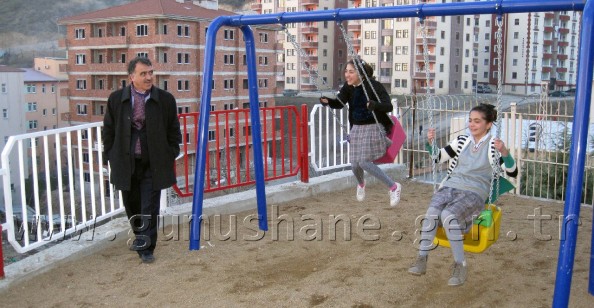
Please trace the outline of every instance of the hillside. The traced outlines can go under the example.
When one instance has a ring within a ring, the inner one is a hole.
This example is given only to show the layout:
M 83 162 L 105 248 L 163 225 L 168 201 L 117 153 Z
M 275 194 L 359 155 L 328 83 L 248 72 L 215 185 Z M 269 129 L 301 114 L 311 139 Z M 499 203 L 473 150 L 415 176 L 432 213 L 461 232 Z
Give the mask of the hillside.
M 64 31 L 63 27 L 58 27 L 57 20 L 64 17 L 124 4 L 136 1 L 136 0 L 18 0 L 0 0 L 0 64 L 4 64 L 25 67 L 30 65 L 34 56 L 64 56 L 63 52 L 57 49 L 57 40 L 63 36 Z M 239 8 L 244 5 L 246 1 L 236 0 L 219 0 L 219 5 L 231 10 Z

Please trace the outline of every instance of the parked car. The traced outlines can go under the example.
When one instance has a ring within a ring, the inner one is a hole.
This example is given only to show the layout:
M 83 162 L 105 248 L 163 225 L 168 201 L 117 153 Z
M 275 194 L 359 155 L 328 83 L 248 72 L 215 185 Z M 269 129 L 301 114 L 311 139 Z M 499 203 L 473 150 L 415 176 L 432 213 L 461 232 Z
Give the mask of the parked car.
M 298 93 L 298 91 L 293 89 L 285 89 L 283 92 L 283 96 L 288 97 L 292 97 L 297 95 Z
M 569 94 L 563 91 L 554 91 L 548 94 L 550 95 L 548 96 L 553 97 L 565 97 L 570 96 Z
M 570 95 L 575 95 L 576 93 L 576 89 L 574 88 L 570 89 L 569 89 L 566 91 L 565 92 Z
M 478 84 L 475 88 L 476 93 L 491 93 L 493 92 L 490 86 L 488 85 Z

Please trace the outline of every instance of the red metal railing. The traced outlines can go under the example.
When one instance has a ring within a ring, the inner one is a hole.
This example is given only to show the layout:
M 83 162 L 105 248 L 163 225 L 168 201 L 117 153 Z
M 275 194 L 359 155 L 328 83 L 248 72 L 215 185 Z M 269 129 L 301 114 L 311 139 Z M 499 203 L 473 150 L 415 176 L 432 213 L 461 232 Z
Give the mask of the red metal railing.
M 232 110 L 214 111 L 210 113 L 208 140 L 208 150 L 206 154 L 206 179 L 204 187 L 204 192 L 209 192 L 255 184 L 254 175 L 250 120 L 249 109 L 236 109 Z M 299 113 L 297 106 L 278 106 L 259 109 L 262 131 L 262 146 L 265 180 L 269 181 L 294 176 L 301 170 L 301 181 L 308 182 L 307 164 L 307 106 L 303 105 Z M 199 113 L 179 114 L 183 143 L 181 149 L 184 157 L 178 161 L 176 168 L 178 175 L 178 183 L 173 187 L 179 196 L 188 197 L 193 195 L 196 146 L 197 142 Z

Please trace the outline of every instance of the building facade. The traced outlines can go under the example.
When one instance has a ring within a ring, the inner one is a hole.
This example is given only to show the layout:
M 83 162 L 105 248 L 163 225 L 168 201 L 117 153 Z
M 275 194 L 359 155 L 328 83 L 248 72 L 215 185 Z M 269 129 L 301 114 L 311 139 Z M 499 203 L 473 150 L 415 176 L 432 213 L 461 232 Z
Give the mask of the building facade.
M 154 71 L 154 84 L 173 94 L 177 102 L 179 114 L 199 112 L 206 39 L 209 24 L 216 17 L 230 15 L 235 13 L 218 9 L 217 1 L 149 0 L 142 0 L 124 5 L 62 19 L 58 22 L 66 28 L 66 38 L 59 43 L 68 51 L 68 66 L 69 86 L 64 94 L 69 97 L 70 119 L 73 124 L 102 121 L 106 110 L 107 99 L 111 92 L 128 85 L 129 81 L 127 70 L 128 61 L 137 56 L 143 56 L 152 60 Z M 249 103 L 246 52 L 241 30 L 235 27 L 223 27 L 218 31 L 212 84 L 211 111 L 249 108 Z M 253 31 L 256 41 L 258 78 L 258 82 L 260 107 L 271 107 L 275 105 L 275 97 L 281 90 L 277 88 L 276 63 L 279 53 L 275 38 L 276 33 L 268 28 L 254 27 Z M 193 127 L 188 127 L 188 133 L 183 135 L 187 143 L 192 143 L 190 156 L 194 154 L 196 136 Z M 213 151 L 212 160 L 217 159 L 215 142 L 209 142 L 209 149 Z M 247 146 L 238 155 L 244 158 L 251 147 Z M 209 141 L 217 139 L 213 131 L 209 129 Z M 191 157 L 187 160 L 193 162 L 195 158 Z

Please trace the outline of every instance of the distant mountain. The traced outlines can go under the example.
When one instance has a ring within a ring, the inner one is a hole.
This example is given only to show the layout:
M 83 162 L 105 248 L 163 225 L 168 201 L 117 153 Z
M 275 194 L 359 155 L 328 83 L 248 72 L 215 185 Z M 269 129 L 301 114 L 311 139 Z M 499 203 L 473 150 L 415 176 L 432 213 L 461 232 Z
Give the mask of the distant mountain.
M 0 0 L 0 55 L 7 55 L 0 58 L 0 64 L 5 64 L 24 67 L 28 66 L 34 56 L 64 56 L 57 48 L 57 40 L 63 36 L 64 32 L 63 27 L 58 27 L 57 20 L 63 17 L 70 16 L 114 6 L 130 3 L 138 0 Z M 234 0 L 219 0 L 219 5 L 224 6 L 228 9 L 239 9 L 248 1 Z

